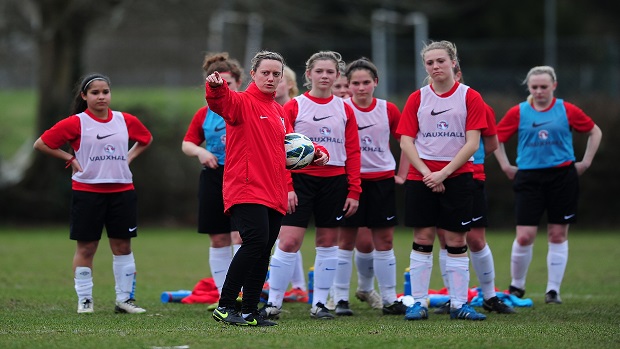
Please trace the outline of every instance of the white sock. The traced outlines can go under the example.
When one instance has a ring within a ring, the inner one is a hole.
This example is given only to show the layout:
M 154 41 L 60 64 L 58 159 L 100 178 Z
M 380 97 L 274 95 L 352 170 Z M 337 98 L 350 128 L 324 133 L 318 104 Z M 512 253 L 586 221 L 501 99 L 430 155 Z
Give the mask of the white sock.
M 235 255 L 241 246 L 241 244 L 235 244 L 231 245 L 233 246 L 233 256 Z
M 113 271 L 115 279 L 116 301 L 119 302 L 123 302 L 136 296 L 134 295 L 135 287 L 136 267 L 133 253 L 126 255 L 113 255 Z
M 75 289 L 78 297 L 80 301 L 87 298 L 92 300 L 93 296 L 93 280 L 91 268 L 87 267 L 76 267 L 74 278 Z
M 269 278 L 268 282 L 270 287 L 269 292 L 268 302 L 277 307 L 281 307 L 282 305 L 284 294 L 293 274 L 297 257 L 297 252 L 284 252 L 276 245 L 274 253 L 271 258 L 270 265 Z
M 494 262 L 492 253 L 487 243 L 481 251 L 475 252 L 471 252 L 471 260 L 479 282 L 479 286 L 482 291 L 484 299 L 489 299 L 496 296 L 494 279 L 495 277 Z
M 433 263 L 433 257 L 432 253 L 422 253 L 412 250 L 410 254 L 410 272 L 412 295 L 416 302 L 421 302 L 423 307 L 428 307 L 428 293 Z
M 337 252 L 338 254 L 338 246 L 333 246 L 331 247 L 316 247 L 316 253 L 314 269 L 314 283 L 313 304 L 321 303 L 326 304 L 329 291 L 333 283 L 334 278 L 338 261 Z
M 349 300 L 350 286 L 352 271 L 353 267 L 352 262 L 353 251 L 338 249 L 337 252 L 337 258 L 338 258 L 336 271 L 333 284 L 333 298 L 335 302 L 342 300 L 347 301 Z
M 559 293 L 566 267 L 568 258 L 568 241 L 564 241 L 563 243 L 548 243 L 547 265 L 548 269 L 548 281 L 546 291 L 554 290 Z
M 446 269 L 447 250 L 445 249 L 440 249 L 439 254 L 439 264 L 442 278 L 444 286 L 448 291 L 448 295 L 450 292 L 449 282 L 447 274 Z
M 374 264 L 374 268 L 383 302 L 384 304 L 389 305 L 393 303 L 397 300 L 396 291 L 396 260 L 393 249 L 385 251 L 379 251 L 375 250 L 373 253 Z
M 209 263 L 211 271 L 212 277 L 220 295 L 221 295 L 223 285 L 233 256 L 231 246 L 227 246 L 219 248 L 209 247 Z
M 303 260 L 302 256 L 301 251 L 297 251 L 297 259 L 295 264 L 295 268 L 291 280 L 292 288 L 298 288 L 304 291 L 307 291 L 305 276 L 305 271 L 303 265 Z
M 460 309 L 462 305 L 467 303 L 470 274 L 469 273 L 469 258 L 467 255 L 459 257 L 455 257 L 448 255 L 446 261 L 446 270 L 448 275 L 451 293 L 450 292 L 451 309 Z
M 513 286 L 521 289 L 525 289 L 526 278 L 528 269 L 532 259 L 533 251 L 533 244 L 528 246 L 523 246 L 519 245 L 515 238 L 512 246 L 511 261 L 511 275 L 512 279 L 511 284 Z
M 355 264 L 357 269 L 358 279 L 358 285 L 357 290 L 364 291 L 368 292 L 374 289 L 374 271 L 373 252 L 367 253 L 359 252 L 356 248 L 355 253 Z

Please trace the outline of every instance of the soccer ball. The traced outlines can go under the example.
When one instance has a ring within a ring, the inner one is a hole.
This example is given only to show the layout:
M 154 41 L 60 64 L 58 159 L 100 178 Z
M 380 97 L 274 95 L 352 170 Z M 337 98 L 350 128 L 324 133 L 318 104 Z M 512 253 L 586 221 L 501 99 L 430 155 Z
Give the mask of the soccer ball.
M 315 149 L 313 144 L 307 136 L 299 133 L 290 133 L 285 135 L 285 140 L 284 142 L 286 154 L 286 168 L 290 170 L 302 169 L 307 166 L 313 161 Z

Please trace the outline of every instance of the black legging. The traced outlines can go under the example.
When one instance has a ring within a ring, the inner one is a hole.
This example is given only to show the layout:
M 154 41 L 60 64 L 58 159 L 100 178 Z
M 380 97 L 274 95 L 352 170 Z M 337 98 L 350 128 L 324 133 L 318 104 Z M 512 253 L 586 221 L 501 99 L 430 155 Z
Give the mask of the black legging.
M 275 210 L 259 204 L 238 204 L 231 208 L 232 221 L 239 230 L 242 241 L 242 245 L 232 259 L 222 290 L 218 306 L 227 307 L 234 307 L 238 295 L 243 286 L 242 313 L 247 314 L 257 310 L 261 292 L 267 273 L 272 248 L 278 236 L 283 215 Z

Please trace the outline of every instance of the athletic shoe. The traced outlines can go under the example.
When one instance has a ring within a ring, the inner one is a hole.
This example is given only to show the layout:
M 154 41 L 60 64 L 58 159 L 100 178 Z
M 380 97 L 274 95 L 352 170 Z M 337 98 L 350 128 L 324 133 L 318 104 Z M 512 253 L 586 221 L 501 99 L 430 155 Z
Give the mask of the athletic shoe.
M 207 311 L 211 311 L 211 312 L 215 310 L 218 307 L 219 303 L 217 302 L 215 303 L 214 303 L 207 305 Z
M 545 298 L 545 303 L 548 304 L 562 304 L 562 301 L 558 293 L 554 290 L 550 290 L 550 291 L 546 293 Z
M 93 313 L 94 311 L 94 307 L 93 300 L 90 298 L 84 298 L 86 299 L 79 300 L 78 303 L 77 313 L 81 314 L 82 313 Z
M 382 309 L 382 313 L 385 315 L 405 315 L 408 308 L 406 305 L 404 305 L 402 301 L 396 301 L 391 304 L 387 305 L 384 305 Z
M 499 314 L 512 314 L 516 313 L 514 309 L 508 305 L 506 304 L 496 296 L 493 297 L 489 299 L 485 299 L 483 302 L 483 308 L 488 311 L 491 312 L 495 311 Z
M 217 307 L 214 311 L 212 315 L 213 319 L 218 322 L 223 322 L 231 325 L 242 326 L 247 326 L 248 324 L 238 311 L 233 307 Z
M 450 313 L 450 319 L 459 319 L 477 321 L 486 320 L 486 315 L 476 312 L 472 306 L 465 304 L 459 309 L 452 309 Z
M 436 309 L 434 310 L 434 314 L 442 315 L 446 314 L 450 314 L 451 307 L 451 303 L 449 299 L 448 301 L 443 304 Z
M 278 324 L 274 322 L 266 319 L 257 311 L 256 311 L 243 318 L 244 319 L 248 326 L 267 327 L 265 326 L 275 326 Z
M 351 310 L 349 306 L 349 302 L 344 300 L 340 300 L 337 304 L 335 310 L 335 314 L 339 316 L 351 316 L 353 315 L 353 311 Z
M 279 315 L 281 312 L 281 308 L 279 308 L 275 306 L 271 303 L 267 303 L 259 310 L 259 314 L 265 319 L 279 319 Z
M 383 304 L 381 296 L 373 289 L 374 290 L 369 291 L 365 291 L 357 290 L 355 294 L 358 299 L 363 302 L 368 302 L 369 305 L 374 309 L 381 309 L 383 308 Z
M 525 289 L 518 288 L 511 285 L 509 287 L 509 293 L 519 298 L 523 298 L 524 294 L 525 294 Z
M 422 306 L 421 302 L 417 302 L 411 306 L 408 307 L 405 314 L 405 320 L 423 320 L 428 319 L 428 310 L 427 308 Z
M 311 308 L 310 315 L 312 318 L 319 319 L 326 319 L 324 320 L 333 319 L 334 315 L 330 313 L 330 311 L 325 307 L 323 303 L 318 302 L 316 305 Z
M 285 302 L 293 302 L 308 303 L 309 299 L 308 293 L 300 288 L 294 288 L 289 291 L 285 292 L 283 300 Z
M 129 299 L 123 302 L 116 302 L 115 311 L 115 313 L 129 313 L 133 314 L 144 313 L 146 312 L 146 310 L 134 304 L 135 300 L 136 299 Z

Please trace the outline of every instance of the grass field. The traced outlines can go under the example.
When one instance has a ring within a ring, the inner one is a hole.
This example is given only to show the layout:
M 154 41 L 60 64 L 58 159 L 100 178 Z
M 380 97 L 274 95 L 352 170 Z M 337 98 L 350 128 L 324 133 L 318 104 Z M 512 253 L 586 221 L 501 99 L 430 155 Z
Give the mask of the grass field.
M 74 247 L 65 227 L 44 227 L 23 229 L 0 227 L 0 348 L 7 348 L 375 348 L 445 348 L 619 348 L 620 344 L 619 292 L 617 234 L 610 232 L 572 232 L 570 238 L 570 259 L 562 290 L 563 305 L 545 305 L 543 300 L 546 282 L 546 242 L 541 234 L 535 248 L 533 261 L 528 277 L 527 294 L 534 302 L 534 308 L 519 308 L 516 315 L 490 314 L 486 322 L 451 321 L 447 316 L 431 315 L 428 321 L 406 322 L 401 316 L 387 317 L 352 298 L 351 304 L 356 316 L 328 321 L 319 321 L 309 318 L 309 306 L 305 304 L 286 304 L 278 326 L 270 328 L 243 328 L 226 326 L 213 321 L 203 305 L 163 304 L 159 298 L 162 291 L 191 289 L 199 279 L 210 276 L 208 265 L 208 237 L 195 234 L 193 229 L 174 229 L 143 227 L 133 245 L 138 267 L 137 295 L 138 303 L 149 311 L 142 315 L 118 315 L 113 313 L 114 291 L 110 252 L 105 238 L 95 259 L 94 274 L 95 315 L 76 315 L 76 298 L 73 286 L 71 263 Z M 514 235 L 510 232 L 490 234 L 488 239 L 495 256 L 498 288 L 508 287 L 510 248 Z M 410 231 L 398 231 L 395 240 L 398 268 L 398 290 L 402 292 L 403 272 L 408 263 L 411 240 Z M 313 264 L 313 235 L 308 233 L 302 250 L 306 268 Z M 431 288 L 442 288 L 436 260 Z M 472 286 L 476 283 L 472 272 Z

